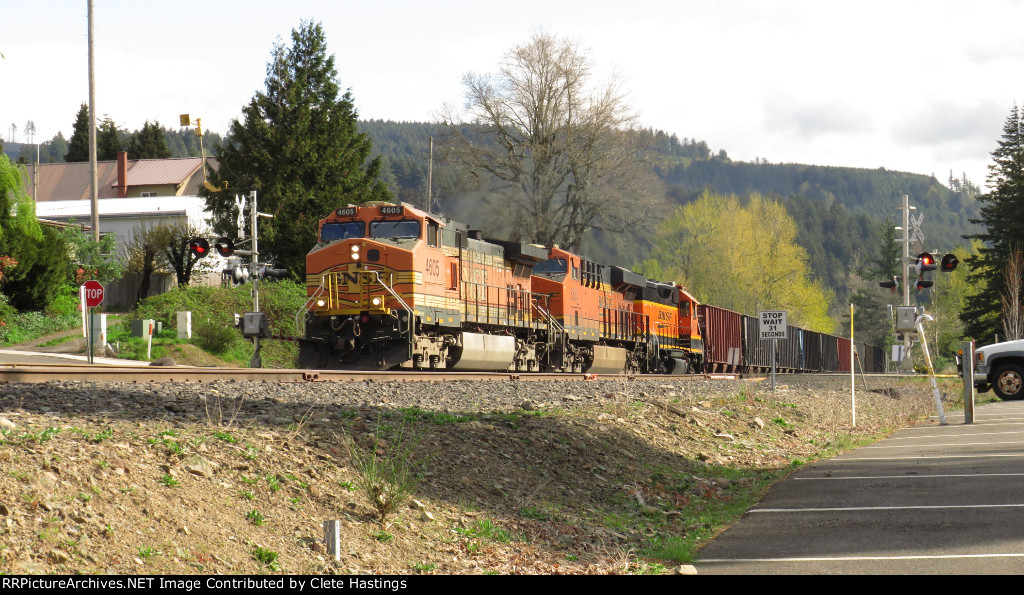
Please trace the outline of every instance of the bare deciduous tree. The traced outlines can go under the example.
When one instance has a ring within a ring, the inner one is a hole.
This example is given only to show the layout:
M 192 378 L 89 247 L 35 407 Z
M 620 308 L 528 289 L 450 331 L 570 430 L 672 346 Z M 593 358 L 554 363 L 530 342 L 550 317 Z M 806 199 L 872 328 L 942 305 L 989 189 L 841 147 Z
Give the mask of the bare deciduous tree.
M 1001 294 L 1003 321 L 1003 329 L 1006 341 L 1024 339 L 1024 312 L 1022 312 L 1022 283 L 1024 283 L 1024 253 L 1019 246 L 1014 246 L 1011 250 L 1004 275 L 1006 288 Z
M 175 274 L 178 285 L 184 286 L 189 284 L 194 273 L 212 270 L 213 266 L 210 262 L 201 261 L 191 256 L 188 246 L 189 239 L 201 235 L 201 231 L 188 222 L 165 222 L 156 224 L 140 225 L 133 230 L 131 237 L 122 250 L 121 259 L 126 272 L 141 274 L 137 303 L 149 295 L 151 274 Z
M 643 135 L 634 132 L 638 121 L 627 105 L 616 76 L 605 86 L 591 89 L 591 62 L 576 43 L 540 31 L 505 55 L 497 74 L 467 74 L 462 78 L 466 91 L 465 114 L 457 114 L 450 106 L 441 117 L 453 160 L 501 181 L 503 187 L 496 194 L 496 207 L 508 224 L 511 238 L 549 245 L 556 243 L 568 248 L 578 245 L 587 229 L 615 230 L 645 220 L 665 195 L 650 167 L 644 163 Z

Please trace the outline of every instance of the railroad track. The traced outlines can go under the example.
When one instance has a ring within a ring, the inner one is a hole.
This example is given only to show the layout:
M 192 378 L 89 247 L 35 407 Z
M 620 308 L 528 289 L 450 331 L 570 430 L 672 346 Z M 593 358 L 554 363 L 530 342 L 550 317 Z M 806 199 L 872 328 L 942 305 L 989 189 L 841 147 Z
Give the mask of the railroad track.
M 703 374 L 666 376 L 658 375 L 559 374 L 499 372 L 448 372 L 358 371 L 189 367 L 131 366 L 72 364 L 0 364 L 0 383 L 39 383 L 57 380 L 67 381 L 146 383 L 199 383 L 232 380 L 251 382 L 293 383 L 298 382 L 409 382 L 475 380 L 514 381 L 582 381 L 606 379 L 734 379 L 739 378 L 739 374 Z

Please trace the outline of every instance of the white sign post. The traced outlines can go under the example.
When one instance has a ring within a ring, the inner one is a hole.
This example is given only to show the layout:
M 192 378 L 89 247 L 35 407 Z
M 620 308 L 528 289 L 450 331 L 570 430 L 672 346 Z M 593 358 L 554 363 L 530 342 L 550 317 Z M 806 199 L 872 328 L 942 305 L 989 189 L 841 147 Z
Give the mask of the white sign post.
M 774 392 L 776 384 L 775 378 L 776 374 L 776 341 L 779 339 L 788 339 L 787 311 L 759 311 L 760 325 L 760 340 L 771 340 L 771 387 Z

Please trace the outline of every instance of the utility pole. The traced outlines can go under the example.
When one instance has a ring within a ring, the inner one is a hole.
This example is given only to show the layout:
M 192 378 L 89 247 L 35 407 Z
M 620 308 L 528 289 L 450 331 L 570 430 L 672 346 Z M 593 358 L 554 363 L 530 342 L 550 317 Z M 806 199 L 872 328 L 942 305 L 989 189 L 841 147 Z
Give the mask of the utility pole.
M 427 188 L 426 207 L 427 213 L 431 213 L 432 197 L 432 176 L 433 154 L 433 138 L 428 136 L 429 140 L 428 174 Z
M 90 153 L 91 191 L 91 222 L 93 230 L 93 240 L 99 244 L 100 238 L 98 203 L 97 143 L 95 97 L 95 82 L 93 24 L 93 0 L 88 0 L 88 66 L 89 88 L 89 131 Z
M 908 281 L 909 273 L 909 264 L 910 252 L 909 247 L 910 241 L 909 230 L 910 222 L 909 211 L 917 208 L 909 205 L 909 195 L 903 195 L 902 200 L 902 228 L 903 236 L 901 240 L 895 240 L 903 244 L 902 262 L 903 306 L 909 306 L 910 302 L 909 285 Z

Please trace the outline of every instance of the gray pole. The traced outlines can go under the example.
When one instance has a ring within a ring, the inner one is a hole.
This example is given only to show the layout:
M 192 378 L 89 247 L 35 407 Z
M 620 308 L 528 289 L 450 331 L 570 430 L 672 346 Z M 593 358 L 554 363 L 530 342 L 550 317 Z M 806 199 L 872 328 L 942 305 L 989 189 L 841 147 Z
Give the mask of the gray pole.
M 251 224 L 251 238 L 252 242 L 251 265 L 251 270 L 250 275 L 252 279 L 253 287 L 252 291 L 254 304 L 253 311 L 259 313 L 258 275 L 259 271 L 258 262 L 257 216 L 257 195 L 256 191 L 251 191 L 249 201 L 251 212 L 250 218 Z M 259 335 L 253 336 L 254 346 L 254 354 L 250 362 L 250 368 L 262 368 L 260 352 Z
M 909 271 L 909 240 L 909 195 L 903 195 L 902 202 L 902 223 L 903 237 L 902 241 L 903 245 L 902 272 L 903 294 L 903 306 L 909 306 L 909 287 L 908 283 Z
M 97 141 L 96 129 L 94 47 L 93 20 L 93 0 L 88 0 L 88 65 L 89 87 L 89 131 L 90 153 L 91 191 L 91 223 L 93 230 L 93 240 L 98 243 L 100 239 L 98 204 Z
M 962 357 L 961 362 L 964 384 L 964 406 L 965 424 L 974 424 L 974 390 L 973 371 L 975 356 L 975 345 L 973 340 L 962 342 Z

